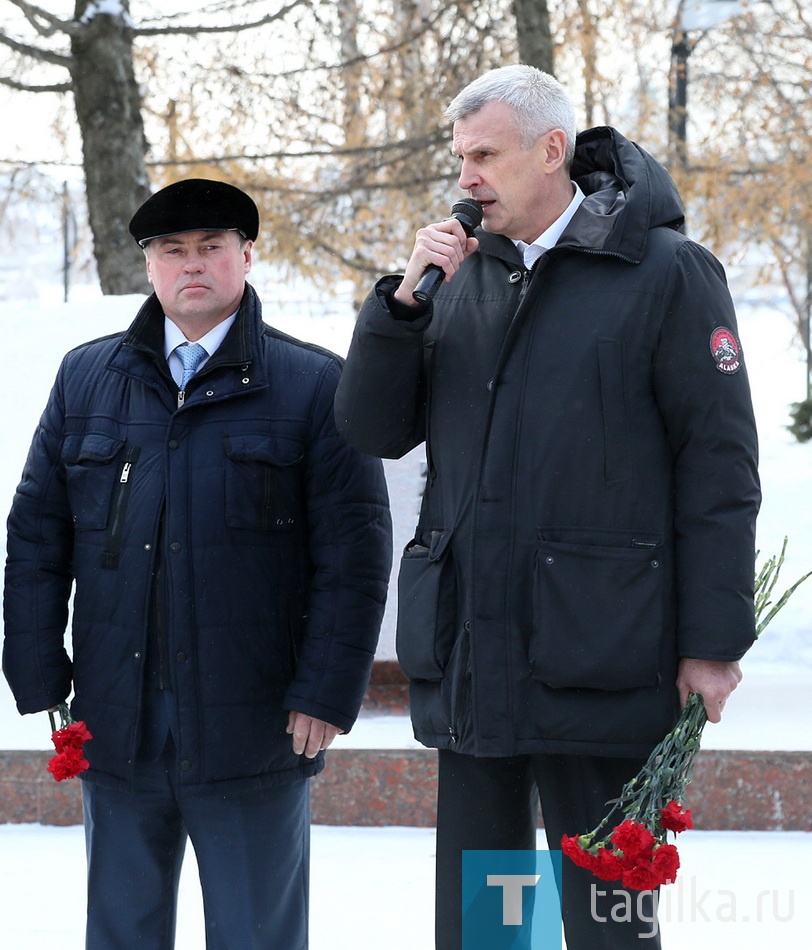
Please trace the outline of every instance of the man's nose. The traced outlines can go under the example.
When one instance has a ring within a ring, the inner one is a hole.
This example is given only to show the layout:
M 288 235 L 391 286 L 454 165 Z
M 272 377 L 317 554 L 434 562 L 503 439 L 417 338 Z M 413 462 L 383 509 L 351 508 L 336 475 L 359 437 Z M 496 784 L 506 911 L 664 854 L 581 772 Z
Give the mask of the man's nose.
M 194 253 L 190 253 L 187 257 L 184 263 L 184 270 L 187 272 L 202 272 L 205 268 L 205 264 L 201 255 Z
M 468 191 L 474 188 L 481 183 L 481 177 L 476 171 L 473 165 L 463 159 L 460 169 L 458 184 L 461 190 Z

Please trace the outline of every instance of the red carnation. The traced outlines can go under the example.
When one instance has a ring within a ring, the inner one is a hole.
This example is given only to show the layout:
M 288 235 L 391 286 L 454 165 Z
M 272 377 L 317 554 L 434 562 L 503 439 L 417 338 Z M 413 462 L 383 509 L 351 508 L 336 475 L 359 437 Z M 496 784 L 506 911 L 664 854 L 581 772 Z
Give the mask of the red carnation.
M 623 872 L 622 883 L 625 888 L 640 890 L 653 890 L 663 883 L 661 879 L 651 865 L 641 865 L 632 867 Z
M 583 845 L 587 842 L 585 836 L 562 836 L 561 845 L 562 852 L 572 860 L 577 866 L 582 867 L 594 872 L 597 866 L 597 858 Z
M 69 748 L 51 758 L 47 767 L 48 771 L 52 773 L 56 781 L 73 778 L 89 768 L 89 763 L 87 759 L 83 758 L 81 750 Z
M 631 868 L 642 860 L 644 862 L 650 862 L 653 847 L 656 843 L 656 839 L 648 828 L 627 818 L 618 826 L 614 828 L 611 838 L 614 848 L 622 852 L 621 862 L 624 868 Z
M 694 827 L 691 813 L 689 809 L 684 810 L 680 804 L 672 800 L 668 804 L 665 808 L 661 809 L 661 821 L 663 828 L 678 833 Z
M 599 847 L 597 854 L 597 862 L 596 866 L 592 868 L 593 874 L 600 879 L 606 881 L 621 880 L 623 873 L 623 868 L 620 859 L 611 849 L 604 847 Z
M 83 746 L 84 742 L 92 738 L 91 734 L 83 721 L 74 721 L 65 727 L 55 731 L 52 735 L 52 739 L 54 743 L 57 753 L 62 753 L 65 749 L 73 748 L 81 750 Z
M 671 844 L 661 844 L 655 851 L 652 863 L 653 867 L 659 875 L 661 879 L 661 883 L 673 883 L 676 879 L 677 875 L 677 871 L 680 866 L 680 861 L 678 851 L 675 845 Z
M 52 738 L 57 754 L 50 759 L 47 768 L 57 782 L 73 778 L 89 768 L 89 763 L 83 754 L 84 743 L 92 737 L 84 722 L 72 720 L 67 705 L 61 704 L 57 709 L 60 715 L 61 729 L 54 729 L 53 713 L 49 713 L 52 723 Z

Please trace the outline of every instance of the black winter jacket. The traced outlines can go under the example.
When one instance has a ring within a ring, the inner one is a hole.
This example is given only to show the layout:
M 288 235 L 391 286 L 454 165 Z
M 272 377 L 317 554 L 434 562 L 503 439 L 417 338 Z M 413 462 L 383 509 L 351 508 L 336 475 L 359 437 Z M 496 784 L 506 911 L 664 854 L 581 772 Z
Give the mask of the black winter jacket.
M 332 404 L 341 364 L 333 354 L 287 337 L 262 323 L 258 295 L 248 285 L 235 322 L 219 349 L 191 383 L 181 408 L 163 353 L 163 311 L 154 295 L 148 299 L 128 331 L 80 346 L 66 355 L 35 437 L 10 516 L 6 577 L 4 668 L 22 714 L 43 710 L 65 700 L 74 687 L 73 718 L 85 720 L 94 738 L 87 745 L 91 781 L 128 785 L 143 711 L 144 676 L 157 549 L 161 539 L 166 601 L 163 607 L 170 685 L 178 704 L 181 781 L 189 785 L 224 783 L 273 784 L 315 774 L 324 763 L 292 754 L 286 711 L 296 710 L 348 730 L 357 715 L 371 668 L 389 577 L 392 537 L 382 465 L 348 447 L 335 430 Z M 62 643 L 73 580 L 72 659 Z
M 480 246 L 450 283 L 443 284 L 430 308 L 412 320 L 394 317 L 388 301 L 400 278 L 384 278 L 364 303 L 336 399 L 338 428 L 353 445 L 370 454 L 397 458 L 425 440 L 429 473 L 416 535 L 401 559 L 397 655 L 410 681 L 414 734 L 426 745 L 491 756 L 552 752 L 643 756 L 670 729 L 679 708 L 675 682 L 679 657 L 737 660 L 753 642 L 754 526 L 760 498 L 756 466 L 757 442 L 748 384 L 723 268 L 707 251 L 680 234 L 684 211 L 666 170 L 613 129 L 601 128 L 579 135 L 572 175 L 587 196 L 560 239 L 528 272 L 511 240 L 477 230 Z

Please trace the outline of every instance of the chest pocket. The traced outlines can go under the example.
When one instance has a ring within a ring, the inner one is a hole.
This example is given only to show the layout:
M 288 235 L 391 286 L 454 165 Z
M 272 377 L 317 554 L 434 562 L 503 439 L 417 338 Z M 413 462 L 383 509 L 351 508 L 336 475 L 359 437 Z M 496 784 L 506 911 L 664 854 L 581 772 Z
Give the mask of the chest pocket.
M 294 437 L 260 434 L 227 435 L 224 440 L 225 453 L 228 460 L 226 468 L 226 525 L 231 528 L 273 532 L 301 530 L 304 526 L 305 511 L 303 473 L 304 447 Z
M 100 433 L 86 433 L 65 438 L 62 455 L 65 468 L 68 498 L 76 530 L 97 530 L 106 528 L 110 513 L 112 497 L 120 475 L 119 456 L 125 440 Z

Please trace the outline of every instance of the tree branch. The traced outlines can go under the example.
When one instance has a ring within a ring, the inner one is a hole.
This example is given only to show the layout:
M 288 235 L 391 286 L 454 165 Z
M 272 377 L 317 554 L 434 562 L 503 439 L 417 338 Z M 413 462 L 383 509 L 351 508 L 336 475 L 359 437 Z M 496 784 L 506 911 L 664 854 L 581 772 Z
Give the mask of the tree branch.
M 297 7 L 310 4 L 310 0 L 293 0 L 276 12 L 247 23 L 223 25 L 219 26 L 197 26 L 133 27 L 132 32 L 135 36 L 177 35 L 190 35 L 222 33 L 236 33 L 257 28 L 284 18 Z
M 13 80 L 9 78 L 0 76 L 0 85 L 8 87 L 17 91 L 36 93 L 42 92 L 59 93 L 69 93 L 72 89 L 72 83 L 58 83 L 47 85 L 30 85 Z
M 17 41 L 0 32 L 0 44 L 5 46 L 24 56 L 34 59 L 39 62 L 44 62 L 64 68 L 69 68 L 70 58 L 61 54 Z
M 431 146 L 436 145 L 448 140 L 449 134 L 441 129 L 427 135 L 384 144 L 375 144 L 346 148 L 324 148 L 293 152 L 289 150 L 258 154 L 235 153 L 218 156 L 192 159 L 187 158 L 170 161 L 154 161 L 149 164 L 154 166 L 167 167 L 175 165 L 200 164 L 214 164 L 235 161 L 247 161 L 251 162 L 274 159 L 335 158 L 363 155 L 372 155 L 396 151 L 422 151 Z
M 40 7 L 22 0 L 7 0 L 19 9 L 37 33 L 44 37 L 49 37 L 58 32 L 66 33 L 70 32 L 70 24 L 64 21 Z

